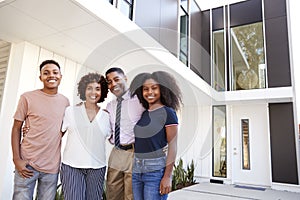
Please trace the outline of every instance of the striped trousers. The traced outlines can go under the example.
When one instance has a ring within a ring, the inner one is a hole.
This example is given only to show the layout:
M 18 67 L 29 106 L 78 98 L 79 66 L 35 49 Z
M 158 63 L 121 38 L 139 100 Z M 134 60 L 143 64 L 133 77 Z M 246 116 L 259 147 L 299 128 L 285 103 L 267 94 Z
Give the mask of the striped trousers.
M 62 188 L 64 195 L 64 200 L 101 200 L 103 191 L 104 182 L 104 178 L 106 167 L 98 169 L 74 168 L 62 163 L 60 176 L 61 178 Z

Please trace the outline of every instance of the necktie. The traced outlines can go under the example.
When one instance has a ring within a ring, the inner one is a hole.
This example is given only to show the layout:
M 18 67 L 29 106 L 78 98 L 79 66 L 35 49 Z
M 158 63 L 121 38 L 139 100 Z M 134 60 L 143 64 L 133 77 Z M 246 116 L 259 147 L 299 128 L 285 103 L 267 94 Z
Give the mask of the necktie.
M 117 98 L 117 103 L 118 101 L 117 106 L 116 113 L 115 128 L 115 146 L 118 147 L 119 147 L 120 143 L 120 126 L 121 110 L 121 105 L 123 98 L 121 97 L 119 98 Z

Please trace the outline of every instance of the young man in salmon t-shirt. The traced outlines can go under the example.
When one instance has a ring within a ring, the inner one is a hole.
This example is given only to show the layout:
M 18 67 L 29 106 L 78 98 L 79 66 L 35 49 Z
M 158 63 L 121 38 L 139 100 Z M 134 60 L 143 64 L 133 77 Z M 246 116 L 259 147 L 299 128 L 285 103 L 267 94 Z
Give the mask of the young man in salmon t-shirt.
M 39 200 L 50 200 L 55 198 L 60 163 L 61 141 L 62 134 L 60 130 L 65 109 L 69 104 L 69 100 L 64 96 L 58 93 L 58 87 L 62 77 L 59 64 L 53 60 L 46 60 L 40 64 L 40 75 L 39 77 L 43 84 L 43 88 L 25 93 L 21 95 L 14 117 L 14 123 L 12 129 L 12 137 L 11 139 L 13 155 L 13 161 L 15 165 L 14 190 L 13 200 L 32 200 L 36 181 L 37 183 L 37 196 Z M 24 122 L 30 128 L 22 138 L 21 129 Z

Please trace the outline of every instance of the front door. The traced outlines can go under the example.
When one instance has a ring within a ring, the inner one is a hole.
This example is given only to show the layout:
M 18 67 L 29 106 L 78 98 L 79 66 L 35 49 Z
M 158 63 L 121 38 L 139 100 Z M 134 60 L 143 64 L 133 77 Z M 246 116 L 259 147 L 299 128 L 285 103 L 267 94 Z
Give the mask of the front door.
M 232 182 L 235 184 L 254 185 L 261 186 L 271 186 L 270 149 L 270 143 L 268 127 L 268 104 L 256 104 L 254 105 L 248 104 L 246 105 L 237 105 L 231 106 L 231 114 L 232 118 L 231 120 L 232 128 L 231 132 L 232 144 L 231 150 L 232 162 Z

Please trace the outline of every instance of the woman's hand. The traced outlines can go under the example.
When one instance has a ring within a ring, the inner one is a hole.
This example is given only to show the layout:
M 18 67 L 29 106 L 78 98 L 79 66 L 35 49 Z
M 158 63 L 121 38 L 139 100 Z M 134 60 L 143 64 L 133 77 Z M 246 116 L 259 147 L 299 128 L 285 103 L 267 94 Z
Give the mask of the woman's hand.
M 168 147 L 166 165 L 164 175 L 160 183 L 160 193 L 161 195 L 170 193 L 171 192 L 172 180 L 172 172 L 176 157 L 177 149 L 177 137 L 178 127 L 177 125 L 173 125 L 171 126 L 167 126 L 166 129 L 166 134 L 168 143 Z
M 29 131 L 30 127 L 28 126 L 23 126 L 22 129 L 22 135 L 24 138 Z
M 171 177 L 169 177 L 163 176 L 163 177 L 160 183 L 160 194 L 162 195 L 167 194 L 171 192 L 171 187 L 172 181 Z

